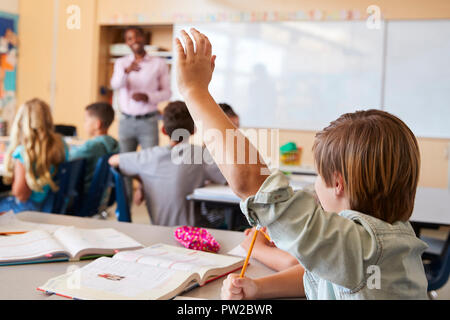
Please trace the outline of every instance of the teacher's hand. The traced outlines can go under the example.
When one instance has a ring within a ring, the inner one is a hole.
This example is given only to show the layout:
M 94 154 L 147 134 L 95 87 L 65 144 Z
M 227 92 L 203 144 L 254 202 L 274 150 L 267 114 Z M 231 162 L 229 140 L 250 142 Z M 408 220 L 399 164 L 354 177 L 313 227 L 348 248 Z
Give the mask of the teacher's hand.
M 141 69 L 141 68 L 137 62 L 135 61 L 133 61 L 130 66 L 125 69 L 125 73 L 127 73 L 127 74 L 133 71 L 140 71 Z
M 147 94 L 141 93 L 135 93 L 132 95 L 132 99 L 138 102 L 142 102 L 147 103 L 149 102 L 149 98 Z

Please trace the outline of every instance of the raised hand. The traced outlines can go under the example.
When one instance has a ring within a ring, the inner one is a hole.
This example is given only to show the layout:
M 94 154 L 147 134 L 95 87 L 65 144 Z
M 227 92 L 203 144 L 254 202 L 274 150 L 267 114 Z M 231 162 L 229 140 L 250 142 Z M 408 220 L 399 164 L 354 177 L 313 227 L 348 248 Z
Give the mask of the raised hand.
M 178 37 L 175 44 L 176 46 L 177 62 L 177 82 L 180 93 L 184 96 L 193 90 L 208 91 L 208 87 L 215 67 L 215 62 L 216 56 L 212 56 L 212 47 L 210 41 L 206 36 L 193 28 L 190 30 L 195 42 L 195 51 L 194 48 L 194 43 L 188 33 L 183 30 L 181 32 L 181 36 L 185 44 L 186 49 L 184 49 L 181 41 Z

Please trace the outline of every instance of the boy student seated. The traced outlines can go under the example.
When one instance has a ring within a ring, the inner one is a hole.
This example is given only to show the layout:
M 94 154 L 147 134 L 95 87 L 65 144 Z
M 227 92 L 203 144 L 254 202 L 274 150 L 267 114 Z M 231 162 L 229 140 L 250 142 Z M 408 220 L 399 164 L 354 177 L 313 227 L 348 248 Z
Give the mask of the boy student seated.
M 33 99 L 26 102 L 19 108 L 12 126 L 9 146 L 5 156 L 5 172 L 3 177 L 5 184 L 12 185 L 12 196 L 0 199 L 0 212 L 13 210 L 16 214 L 23 211 L 39 211 L 50 190 L 57 191 L 58 187 L 53 178 L 59 164 L 66 161 L 68 157 L 68 148 L 62 137 L 54 132 L 53 120 L 49 106 L 43 101 L 38 99 Z
M 142 182 L 145 200 L 152 224 L 170 226 L 184 225 L 197 226 L 209 226 L 200 213 L 194 212 L 194 205 L 185 198 L 197 188 L 203 187 L 207 181 L 222 184 L 226 182 L 219 170 L 210 157 L 201 146 L 189 144 L 188 140 L 195 130 L 194 123 L 185 103 L 180 101 L 176 101 L 168 104 L 163 113 L 163 124 L 162 133 L 172 138 L 169 146 L 162 147 L 158 146 L 137 152 L 125 153 L 111 157 L 109 162 L 113 167 L 118 167 L 124 175 L 136 177 Z
M 420 164 L 420 156 L 417 140 L 405 123 L 389 113 L 378 110 L 368 110 L 343 115 L 317 134 L 313 149 L 318 177 L 315 186 L 320 205 L 311 193 L 303 191 L 293 191 L 286 176 L 278 170 L 267 176 L 268 168 L 263 162 L 240 164 L 216 161 L 232 189 L 242 200 L 241 209 L 253 226 L 266 226 L 269 234 L 276 246 L 296 257 L 300 264 L 273 275 L 259 279 L 241 278 L 236 274 L 229 275 L 222 286 L 222 299 L 249 299 L 305 296 L 310 299 L 427 299 L 427 282 L 421 257 L 427 245 L 416 236 L 408 220 L 412 213 L 418 180 Z M 215 65 L 215 58 L 208 38 L 194 29 L 190 29 L 196 43 L 195 51 L 192 38 L 183 30 L 181 34 L 186 46 L 186 52 L 180 40 L 176 39 L 178 89 L 185 99 L 194 121 L 203 125 L 204 130 L 213 129 L 218 130 L 225 136 L 226 130 L 236 128 L 214 101 L 208 89 Z M 222 152 L 232 160 L 237 143 L 222 144 Z M 245 141 L 246 155 L 257 150 L 244 136 L 237 136 Z
M 114 154 L 119 152 L 119 144 L 114 138 L 108 135 L 109 128 L 114 120 L 115 113 L 111 105 L 107 103 L 95 103 L 85 107 L 85 115 L 84 128 L 89 137 L 89 140 L 79 147 L 74 147 L 70 152 L 70 160 L 81 159 L 87 159 L 86 167 L 84 191 L 88 193 L 97 163 L 100 158 L 109 154 Z

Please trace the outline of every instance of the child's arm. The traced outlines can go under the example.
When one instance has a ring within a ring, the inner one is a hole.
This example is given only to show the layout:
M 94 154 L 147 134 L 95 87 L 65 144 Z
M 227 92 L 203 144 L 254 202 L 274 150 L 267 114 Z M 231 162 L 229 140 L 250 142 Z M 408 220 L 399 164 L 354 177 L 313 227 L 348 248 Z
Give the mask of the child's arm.
M 272 243 L 266 239 L 262 233 L 259 233 L 255 241 L 254 247 L 252 253 L 252 258 L 253 258 L 266 265 L 270 268 L 279 271 L 285 270 L 300 263 L 298 261 L 294 256 L 293 256 L 287 252 L 282 250 L 278 248 Z M 245 232 L 247 236 L 241 245 L 245 250 L 249 249 L 253 235 L 255 231 L 255 227 L 251 229 L 247 229 Z M 264 227 L 261 231 L 265 231 Z
M 14 178 L 12 186 L 12 193 L 16 199 L 20 201 L 21 202 L 26 202 L 30 197 L 32 193 L 32 191 L 28 186 L 26 180 L 26 173 L 24 165 L 19 161 L 15 161 L 14 172 Z
M 237 159 L 237 144 L 233 143 L 229 145 L 224 141 L 218 143 L 220 149 L 213 152 L 215 161 L 234 192 L 243 199 L 255 194 L 268 176 L 261 174 L 262 170 L 269 171 L 264 163 L 249 164 L 248 158 L 250 154 L 256 154 L 254 147 L 233 124 L 210 95 L 208 88 L 215 65 L 215 56 L 212 56 L 212 50 L 211 45 L 207 37 L 193 29 L 191 31 L 196 41 L 197 49 L 195 53 L 193 42 L 187 33 L 182 30 L 182 36 L 186 45 L 186 53 L 180 40 L 176 38 L 177 64 L 177 80 L 179 89 L 198 128 L 202 125 L 205 132 L 218 130 L 225 139 L 228 130 L 233 130 L 241 141 L 245 141 L 245 164 L 235 164 Z M 206 145 L 210 151 L 213 147 L 212 142 L 207 140 Z M 222 160 L 219 154 L 223 155 Z M 231 161 L 223 161 L 227 159 Z
M 88 141 L 82 145 L 75 147 L 77 148 L 72 148 L 69 153 L 69 159 L 70 161 L 78 159 L 82 159 L 89 158 L 91 155 L 92 157 L 93 144 Z
M 239 278 L 239 274 L 231 274 L 224 280 L 221 292 L 221 298 L 224 300 L 243 300 L 266 299 L 277 298 L 300 297 L 304 297 L 305 295 L 303 281 L 304 268 L 299 264 L 283 271 L 272 275 L 256 279 L 246 278 Z

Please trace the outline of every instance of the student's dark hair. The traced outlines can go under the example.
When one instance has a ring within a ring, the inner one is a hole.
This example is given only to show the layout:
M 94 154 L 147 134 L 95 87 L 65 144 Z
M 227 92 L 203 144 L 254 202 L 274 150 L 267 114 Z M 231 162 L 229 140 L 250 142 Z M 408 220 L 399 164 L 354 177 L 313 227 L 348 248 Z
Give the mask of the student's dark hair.
M 220 103 L 219 105 L 224 112 L 228 117 L 238 117 L 238 116 L 230 105 L 226 103 Z
M 88 115 L 98 118 L 101 122 L 102 128 L 105 129 L 109 129 L 109 128 L 114 120 L 115 114 L 115 112 L 111 104 L 102 102 L 97 102 L 99 103 L 94 103 L 87 106 L 85 110 L 90 114 Z
M 132 30 L 135 31 L 143 36 L 145 36 L 145 32 L 144 29 L 138 26 L 128 26 L 124 31 L 123 35 L 124 39 L 125 37 L 127 33 L 127 32 Z
M 186 130 L 189 134 L 193 134 L 195 129 L 194 122 L 185 103 L 182 101 L 175 101 L 168 104 L 163 113 L 163 122 L 165 130 L 169 137 L 174 141 L 179 142 L 183 141 L 184 137 L 179 135 L 179 131 L 173 136 L 174 131 L 178 129 L 182 129 Z

